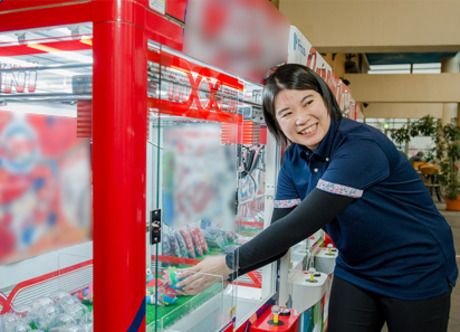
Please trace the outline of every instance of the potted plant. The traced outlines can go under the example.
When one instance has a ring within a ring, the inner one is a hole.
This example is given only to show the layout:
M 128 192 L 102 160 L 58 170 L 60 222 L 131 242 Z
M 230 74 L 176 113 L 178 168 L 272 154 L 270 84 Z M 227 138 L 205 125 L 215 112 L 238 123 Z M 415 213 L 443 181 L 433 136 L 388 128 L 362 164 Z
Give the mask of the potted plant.
M 460 148 L 458 140 L 460 139 L 460 130 L 455 124 L 449 124 L 442 126 L 442 136 L 443 142 L 441 143 L 442 149 L 437 153 L 440 165 L 440 180 L 442 185 L 443 185 L 447 208 L 449 210 L 460 210 L 460 201 L 459 197 L 460 191 L 460 183 L 458 175 L 458 162 L 460 159 Z
M 435 146 L 433 153 L 435 163 L 440 166 L 439 177 L 446 203 L 447 210 L 460 210 L 460 182 L 458 172 L 458 163 L 460 159 L 460 147 L 459 143 L 460 137 L 460 128 L 453 124 L 447 124 L 443 125 L 439 119 L 436 119 L 431 116 L 425 116 L 414 122 L 408 124 L 399 129 L 393 131 L 391 135 L 397 144 L 408 143 L 412 137 L 421 136 L 429 136 L 433 139 Z

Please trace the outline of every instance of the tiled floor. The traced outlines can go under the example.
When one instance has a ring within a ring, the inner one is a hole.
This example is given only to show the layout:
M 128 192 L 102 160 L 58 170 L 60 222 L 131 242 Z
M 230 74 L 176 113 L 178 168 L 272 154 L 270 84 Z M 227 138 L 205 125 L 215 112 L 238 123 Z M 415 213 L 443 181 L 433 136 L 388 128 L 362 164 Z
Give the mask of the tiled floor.
M 457 281 L 457 286 L 454 290 L 452 295 L 450 316 L 449 327 L 448 332 L 460 332 L 460 284 L 458 279 Z M 444 210 L 444 206 L 440 205 L 438 207 L 448 221 L 452 228 L 455 244 L 457 255 L 457 264 L 460 268 L 460 212 L 450 212 Z

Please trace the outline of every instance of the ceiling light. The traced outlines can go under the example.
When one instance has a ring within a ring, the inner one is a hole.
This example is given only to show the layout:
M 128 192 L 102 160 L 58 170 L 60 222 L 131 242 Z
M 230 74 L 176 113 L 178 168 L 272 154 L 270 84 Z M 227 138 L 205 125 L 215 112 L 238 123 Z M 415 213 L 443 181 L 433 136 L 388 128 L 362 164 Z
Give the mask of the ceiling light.
M 37 43 L 29 43 L 26 45 L 30 48 L 36 49 L 42 51 L 52 54 L 55 56 L 61 57 L 66 59 L 83 63 L 91 63 L 93 62 L 93 58 L 91 56 L 87 56 L 79 54 L 73 51 L 65 51 L 52 47 L 44 45 Z

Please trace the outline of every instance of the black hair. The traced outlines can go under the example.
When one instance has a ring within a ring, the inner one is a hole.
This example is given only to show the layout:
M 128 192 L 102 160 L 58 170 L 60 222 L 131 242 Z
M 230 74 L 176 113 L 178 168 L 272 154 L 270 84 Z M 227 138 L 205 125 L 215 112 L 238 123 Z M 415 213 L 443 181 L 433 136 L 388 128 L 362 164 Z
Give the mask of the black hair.
M 289 142 L 288 138 L 283 134 L 276 118 L 275 99 L 280 92 L 286 90 L 313 90 L 320 94 L 325 104 L 327 110 L 331 118 L 336 121 L 342 118 L 342 115 L 336 99 L 325 81 L 321 78 L 312 70 L 305 66 L 297 64 L 286 64 L 279 67 L 265 79 L 262 99 L 263 103 L 263 111 L 266 123 L 269 130 L 275 137 L 278 142 L 285 145 Z

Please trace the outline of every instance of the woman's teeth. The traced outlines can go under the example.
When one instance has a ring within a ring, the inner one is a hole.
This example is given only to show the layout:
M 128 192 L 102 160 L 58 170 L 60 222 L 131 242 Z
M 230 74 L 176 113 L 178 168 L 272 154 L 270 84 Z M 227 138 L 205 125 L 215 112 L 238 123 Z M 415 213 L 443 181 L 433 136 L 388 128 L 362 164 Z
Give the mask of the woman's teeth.
M 317 124 L 310 126 L 302 131 L 301 134 L 310 134 L 315 129 L 316 125 Z

